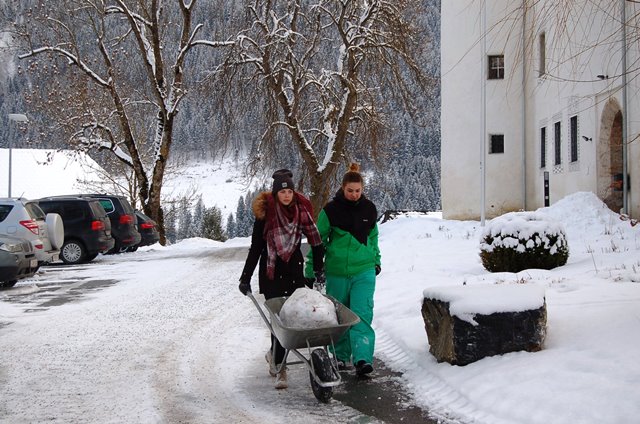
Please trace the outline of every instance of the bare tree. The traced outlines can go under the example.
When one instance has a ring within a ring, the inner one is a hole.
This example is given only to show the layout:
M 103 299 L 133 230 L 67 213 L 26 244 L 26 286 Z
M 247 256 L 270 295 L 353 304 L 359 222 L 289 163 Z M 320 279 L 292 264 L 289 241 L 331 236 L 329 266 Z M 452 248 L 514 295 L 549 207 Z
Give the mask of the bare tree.
M 506 34 L 505 41 L 515 40 L 516 45 L 513 62 L 518 63 L 524 59 L 529 61 L 531 52 L 538 52 L 538 62 L 532 64 L 541 80 L 574 84 L 595 82 L 605 80 L 615 81 L 625 75 L 630 83 L 640 76 L 640 57 L 636 54 L 627 56 L 629 61 L 624 68 L 620 62 L 623 50 L 623 39 L 628 51 L 636 52 L 640 38 L 640 0 L 608 1 L 562 0 L 526 0 L 519 3 L 509 4 L 502 17 L 491 27 L 487 29 L 487 36 L 494 34 Z M 589 70 L 585 70 L 584 62 L 594 57 L 598 57 L 601 62 L 600 66 L 611 68 L 616 73 L 595 75 Z M 611 90 L 611 86 L 607 86 L 602 92 Z M 523 19 L 526 25 L 523 30 Z
M 54 2 L 41 2 L 30 11 L 23 33 L 28 48 L 19 58 L 29 60 L 29 69 L 61 75 L 59 81 L 47 90 L 57 92 L 51 106 L 58 109 L 59 125 L 69 127 L 70 141 L 87 149 L 108 149 L 121 162 L 133 170 L 138 199 L 145 213 L 154 219 L 161 227 L 161 243 L 165 242 L 161 196 L 163 180 L 173 141 L 174 123 L 181 102 L 188 93 L 188 75 L 196 73 L 197 63 L 188 61 L 189 54 L 198 46 L 213 47 L 232 46 L 234 41 L 213 41 L 199 38 L 205 23 L 194 23 L 197 0 L 61 0 Z M 51 59 L 44 66 L 35 58 L 43 55 Z M 217 2 L 209 1 L 207 5 L 216 12 Z M 205 21 L 206 14 L 201 14 L 201 20 Z
M 292 147 L 298 154 L 308 179 L 312 202 L 317 213 L 327 200 L 340 165 L 353 159 L 356 151 L 364 152 L 375 159 L 383 148 L 382 132 L 387 126 L 384 111 L 389 105 L 388 99 L 395 96 L 409 113 L 413 113 L 413 94 L 422 92 L 431 82 L 423 74 L 416 60 L 425 44 L 420 39 L 419 19 L 424 2 L 416 0 L 381 1 L 377 0 L 254 0 L 246 9 L 247 29 L 240 33 L 227 63 L 235 72 L 231 74 L 256 90 L 258 103 L 264 107 L 265 131 L 253 157 L 255 166 L 273 165 L 274 152 Z

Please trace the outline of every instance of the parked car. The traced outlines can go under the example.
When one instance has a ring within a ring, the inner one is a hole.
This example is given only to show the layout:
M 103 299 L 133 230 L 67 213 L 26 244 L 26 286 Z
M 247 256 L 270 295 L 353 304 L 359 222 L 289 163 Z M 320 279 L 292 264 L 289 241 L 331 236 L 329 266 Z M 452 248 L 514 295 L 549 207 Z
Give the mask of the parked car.
M 10 252 L 4 250 L 0 247 L 0 288 L 6 288 L 11 287 L 16 284 L 18 276 L 18 257 L 14 254 Z
M 128 251 L 134 252 L 140 247 L 146 246 L 154 244 L 158 242 L 160 238 L 158 227 L 155 221 L 139 210 L 135 210 L 136 217 L 138 230 L 142 236 L 140 243 L 136 245 L 129 248 Z
M 43 211 L 47 213 L 56 213 L 60 215 L 64 224 L 64 243 L 61 249 L 60 257 L 65 264 L 73 264 L 89 262 L 96 258 L 98 254 L 110 251 L 115 245 L 115 240 L 112 236 L 111 229 L 111 223 L 100 201 L 96 199 L 74 196 L 52 196 L 35 200 Z
M 39 266 L 59 260 L 60 249 L 64 242 L 64 225 L 61 217 L 57 214 L 45 214 L 36 202 L 20 198 L 0 198 L 0 235 L 6 235 L 25 239 L 32 243 Z
M 101 194 L 85 194 L 81 196 L 98 199 L 105 210 L 111 222 L 111 231 L 112 235 L 115 240 L 115 246 L 107 253 L 116 253 L 126 251 L 128 248 L 139 244 L 141 240 L 141 236 L 136 227 L 135 211 L 129 202 L 124 196 Z
M 38 262 L 32 245 L 28 240 L 7 236 L 0 236 L 0 288 L 6 288 L 11 287 L 16 284 L 17 280 L 30 277 L 34 275 L 38 268 Z

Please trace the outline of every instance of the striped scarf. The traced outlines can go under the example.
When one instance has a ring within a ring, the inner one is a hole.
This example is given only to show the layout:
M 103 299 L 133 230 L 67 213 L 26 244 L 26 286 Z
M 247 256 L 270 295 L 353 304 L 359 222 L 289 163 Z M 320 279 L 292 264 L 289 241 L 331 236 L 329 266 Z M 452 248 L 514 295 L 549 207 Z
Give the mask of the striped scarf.
M 269 196 L 267 206 L 266 221 L 264 236 L 267 243 L 268 258 L 267 263 L 267 279 L 274 280 L 276 259 L 279 256 L 285 263 L 289 261 L 300 243 L 303 233 L 306 237 L 308 242 L 312 246 L 320 245 L 322 241 L 312 216 L 312 205 L 305 197 L 294 191 L 294 198 L 288 207 L 275 200 L 275 196 Z

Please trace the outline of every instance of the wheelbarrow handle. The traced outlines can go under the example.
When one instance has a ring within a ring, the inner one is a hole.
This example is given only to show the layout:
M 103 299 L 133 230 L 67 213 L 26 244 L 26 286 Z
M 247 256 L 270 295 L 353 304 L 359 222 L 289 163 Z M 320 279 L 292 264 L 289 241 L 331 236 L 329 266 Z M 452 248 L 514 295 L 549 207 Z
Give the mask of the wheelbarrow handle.
M 249 297 L 253 302 L 266 324 L 272 334 L 273 334 L 273 329 L 271 324 L 269 320 L 263 310 L 263 309 L 255 298 L 251 292 L 247 292 L 247 297 Z

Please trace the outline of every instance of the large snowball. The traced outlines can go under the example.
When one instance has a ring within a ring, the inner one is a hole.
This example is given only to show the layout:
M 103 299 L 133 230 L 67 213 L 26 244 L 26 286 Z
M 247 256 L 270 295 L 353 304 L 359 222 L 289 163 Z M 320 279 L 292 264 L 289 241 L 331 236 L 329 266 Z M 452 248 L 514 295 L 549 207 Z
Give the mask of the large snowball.
M 335 307 L 332 301 L 321 294 L 320 292 L 305 287 L 296 289 L 294 293 L 285 301 L 280 311 L 279 315 L 282 322 L 286 327 L 307 329 L 334 326 L 338 325 L 338 321 Z

